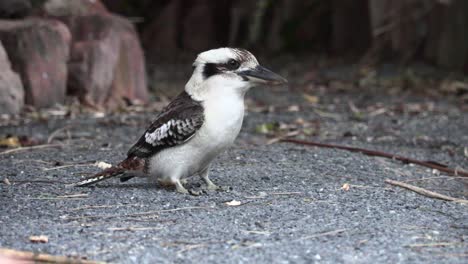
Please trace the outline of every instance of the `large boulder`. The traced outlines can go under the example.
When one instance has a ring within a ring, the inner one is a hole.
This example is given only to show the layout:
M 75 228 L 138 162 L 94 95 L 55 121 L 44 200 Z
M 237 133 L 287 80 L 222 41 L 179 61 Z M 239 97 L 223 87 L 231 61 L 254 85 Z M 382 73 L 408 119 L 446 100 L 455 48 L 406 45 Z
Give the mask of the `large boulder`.
M 3 43 L 12 65 L 13 70 L 19 73 L 23 82 L 25 93 L 25 102 L 36 107 L 48 107 L 58 103 L 63 103 L 67 93 L 78 96 L 83 103 L 105 110 L 111 110 L 123 104 L 130 102 L 143 102 L 147 101 L 146 73 L 143 52 L 135 29 L 132 23 L 124 18 L 111 14 L 99 0 L 61 0 L 13 1 L 7 0 L 0 3 L 0 16 L 3 10 L 15 12 L 6 14 L 7 17 L 25 13 L 20 10 L 28 10 L 29 18 L 21 20 L 0 20 L 0 39 Z
M 69 56 L 69 49 L 71 37 L 67 27 L 62 23 L 58 21 L 43 19 L 30 18 L 23 20 L 0 20 L 0 38 L 11 62 L 13 69 L 20 74 L 25 90 L 25 103 L 37 107 L 48 107 L 58 103 L 63 103 L 65 98 L 66 91 L 67 69 L 67 63 Z
M 19 77 L 11 68 L 10 62 L 1 42 L 0 40 L 0 114 L 15 114 L 19 113 L 24 104 L 24 93 L 23 86 Z
M 69 80 L 68 85 L 70 93 L 78 96 L 82 101 L 95 106 L 111 110 L 128 101 L 135 101 L 146 102 L 148 97 L 145 66 L 143 52 L 140 46 L 137 34 L 132 24 L 121 17 L 109 14 L 94 14 L 90 15 L 70 16 L 59 18 L 69 26 L 73 36 L 73 42 L 71 48 L 71 58 L 69 64 Z
M 105 6 L 98 0 L 46 0 L 43 4 L 41 9 L 46 15 L 58 17 L 65 16 L 75 16 L 95 14 L 104 14 L 108 12 Z
M 146 73 L 143 52 L 134 26 L 127 19 L 111 14 L 99 0 L 47 0 L 40 11 L 41 15 L 59 20 L 66 24 L 70 30 L 72 35 L 70 58 L 68 65 L 69 72 L 68 83 L 68 93 L 77 96 L 84 103 L 105 110 L 111 110 L 130 101 L 146 102 L 148 95 L 146 81 Z

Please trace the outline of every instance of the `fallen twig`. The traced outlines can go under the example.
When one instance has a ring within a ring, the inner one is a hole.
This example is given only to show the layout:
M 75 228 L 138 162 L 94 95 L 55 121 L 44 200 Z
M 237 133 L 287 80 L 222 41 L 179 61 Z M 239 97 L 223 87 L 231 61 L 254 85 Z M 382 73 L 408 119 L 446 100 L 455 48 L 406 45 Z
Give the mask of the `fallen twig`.
M 332 235 L 336 235 L 344 232 L 348 230 L 346 229 L 337 229 L 337 230 L 326 232 L 315 234 L 307 236 L 302 237 L 294 241 L 298 241 L 310 239 L 320 237 Z
M 200 244 L 186 245 L 184 248 L 178 251 L 177 250 L 177 254 L 180 254 L 184 252 L 199 248 L 205 247 L 209 246 L 207 244 L 203 243 Z
M 66 184 L 68 183 L 63 181 L 49 180 L 10 180 L 11 183 L 14 184 L 34 183 L 38 183 L 55 184 Z
M 241 230 L 244 232 L 250 234 L 256 234 L 265 235 L 269 235 L 272 233 L 268 231 L 264 231 L 250 230 Z
M 468 200 L 461 199 L 448 196 L 431 191 L 415 186 L 405 183 L 388 179 L 384 181 L 389 184 L 407 189 L 427 197 L 449 201 L 457 202 L 461 203 L 468 204 Z
M 299 135 L 301 132 L 299 130 L 295 130 L 295 131 L 288 132 L 287 134 L 278 136 L 278 137 L 273 138 L 267 141 L 266 145 L 270 145 L 280 141 L 286 138 L 293 137 Z
M 364 149 L 365 148 L 352 147 L 334 144 L 323 143 L 293 139 L 284 138 L 279 141 L 293 143 L 297 144 L 313 146 L 327 148 L 331 148 L 347 150 L 353 152 L 359 152 L 366 155 L 373 156 L 383 157 L 404 162 L 405 163 L 410 163 L 415 164 L 437 170 L 451 175 L 468 177 L 468 172 L 461 170 L 457 169 L 453 169 L 426 161 L 422 161 L 398 155 L 396 155 L 379 151 Z
M 50 144 L 55 137 L 56 135 L 65 130 L 67 130 L 72 127 L 74 126 L 72 125 L 68 125 L 58 129 L 51 133 L 47 140 L 47 143 Z
M 71 199 L 69 200 L 78 199 L 87 198 L 89 194 L 85 193 L 81 193 L 83 194 L 77 194 L 65 195 L 53 197 L 40 197 L 24 198 L 22 199 L 33 200 L 54 200 Z
M 4 152 L 0 152 L 0 155 L 8 154 L 16 152 L 23 151 L 31 150 L 45 148 L 50 148 L 63 147 L 63 145 L 61 144 L 42 144 L 44 145 L 39 145 L 24 147 L 20 147 L 3 151 Z
M 453 254 L 447 253 L 444 253 L 440 254 L 435 254 L 435 256 L 451 257 L 457 257 L 455 258 L 464 257 L 468 257 L 468 253 L 458 253 L 460 254 L 454 253 Z
M 55 198 L 84 198 L 88 197 L 88 194 L 86 193 L 79 193 L 78 194 L 74 194 L 66 195 L 58 196 Z
M 464 243 L 458 242 L 438 242 L 436 243 L 432 243 L 410 244 L 406 246 L 412 248 L 430 247 L 444 247 L 457 245 L 462 244 Z
M 6 257 L 13 260 L 29 261 L 33 262 L 46 263 L 80 264 L 94 264 L 103 263 L 105 262 L 100 262 L 69 257 L 63 256 L 57 256 L 46 254 L 34 252 L 24 251 L 19 251 L 10 249 L 0 248 L 0 256 Z
M 114 205 L 97 205 L 85 206 L 74 208 L 67 211 L 76 211 L 92 209 L 112 208 L 116 207 L 127 206 L 135 206 L 139 204 L 118 204 Z
M 79 163 L 77 164 L 68 164 L 54 167 L 48 168 L 42 168 L 43 171 L 48 171 L 61 169 L 65 168 L 74 167 L 86 166 L 85 167 L 93 166 L 95 164 L 93 163 Z
M 300 192 L 273 192 L 268 194 L 273 195 L 279 195 L 277 196 L 286 195 L 301 195 L 304 193 Z
M 138 231 L 155 230 L 159 230 L 163 228 L 161 227 L 117 227 L 113 228 L 108 228 L 109 231 Z
M 79 220 L 93 218 L 97 218 L 102 219 L 111 218 L 132 217 L 145 216 L 149 215 L 162 213 L 167 212 L 171 212 L 187 210 L 200 209 L 213 209 L 213 207 L 194 206 L 192 207 L 185 207 L 169 209 L 158 210 L 142 212 L 138 213 L 128 214 L 122 214 L 100 215 L 87 215 L 87 216 L 64 218 L 67 220 Z

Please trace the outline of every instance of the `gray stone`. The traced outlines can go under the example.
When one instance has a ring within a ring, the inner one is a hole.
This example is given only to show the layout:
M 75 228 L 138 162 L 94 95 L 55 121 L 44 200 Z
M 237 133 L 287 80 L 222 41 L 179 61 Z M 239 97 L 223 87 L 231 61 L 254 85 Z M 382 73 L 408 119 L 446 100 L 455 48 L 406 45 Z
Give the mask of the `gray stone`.
M 20 74 L 25 90 L 25 103 L 37 107 L 50 107 L 57 103 L 63 103 L 65 98 L 67 75 L 67 63 L 69 55 L 69 49 L 71 37 L 70 33 L 65 25 L 58 21 L 46 19 L 31 18 L 23 20 L 0 20 L 0 38 L 7 52 L 14 70 Z
M 24 104 L 24 91 L 22 83 L 17 73 L 12 70 L 10 62 L 1 42 L 0 40 L 0 114 L 15 114 L 19 113 L 22 108 Z

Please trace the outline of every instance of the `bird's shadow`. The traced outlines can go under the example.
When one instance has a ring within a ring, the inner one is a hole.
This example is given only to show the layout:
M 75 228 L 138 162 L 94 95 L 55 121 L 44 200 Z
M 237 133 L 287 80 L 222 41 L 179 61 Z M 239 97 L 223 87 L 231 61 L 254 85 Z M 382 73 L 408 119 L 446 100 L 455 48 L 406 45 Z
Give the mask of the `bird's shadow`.
M 155 185 L 156 184 L 146 183 L 110 183 L 106 184 L 97 184 L 93 186 L 88 186 L 91 188 L 110 189 L 131 189 L 135 188 L 142 189 L 165 189 L 161 186 Z
M 161 190 L 171 192 L 175 192 L 175 187 L 171 186 L 161 185 L 156 183 L 146 182 L 138 182 L 136 183 L 114 183 L 98 184 L 91 186 L 87 186 L 87 188 L 104 189 L 134 189 L 155 190 Z M 201 191 L 206 193 L 206 189 L 203 189 L 203 185 L 197 182 L 187 182 L 186 187 L 190 190 Z

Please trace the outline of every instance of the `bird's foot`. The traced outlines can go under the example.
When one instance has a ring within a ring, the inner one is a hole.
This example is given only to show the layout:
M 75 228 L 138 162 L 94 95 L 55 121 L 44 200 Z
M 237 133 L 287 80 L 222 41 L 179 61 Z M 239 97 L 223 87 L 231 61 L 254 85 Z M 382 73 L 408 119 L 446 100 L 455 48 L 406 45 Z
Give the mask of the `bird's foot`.
M 210 181 L 210 182 L 207 183 L 206 188 L 208 190 L 213 190 L 211 191 L 218 190 L 220 187 L 216 185 Z
M 183 194 L 189 194 L 189 191 L 185 188 L 183 186 L 180 182 L 181 181 L 176 181 L 178 182 L 175 182 L 176 191 Z
M 226 186 L 219 186 L 212 184 L 214 185 L 205 185 L 200 187 L 194 188 L 192 188 L 188 190 L 189 194 L 194 195 L 192 196 L 209 195 L 210 192 L 218 191 L 219 192 L 228 192 L 232 189 L 230 187 Z
M 232 187 L 228 186 L 216 186 L 218 187 L 217 190 L 217 191 L 224 192 L 230 192 L 232 189 Z
M 206 185 L 204 188 L 205 190 L 212 191 L 229 191 L 230 189 L 229 187 L 225 186 L 219 186 L 215 184 L 207 177 L 202 177 L 202 178 Z
M 190 188 L 189 193 L 194 196 L 199 196 L 203 194 L 204 193 L 206 193 L 202 190 L 198 189 L 191 189 Z

